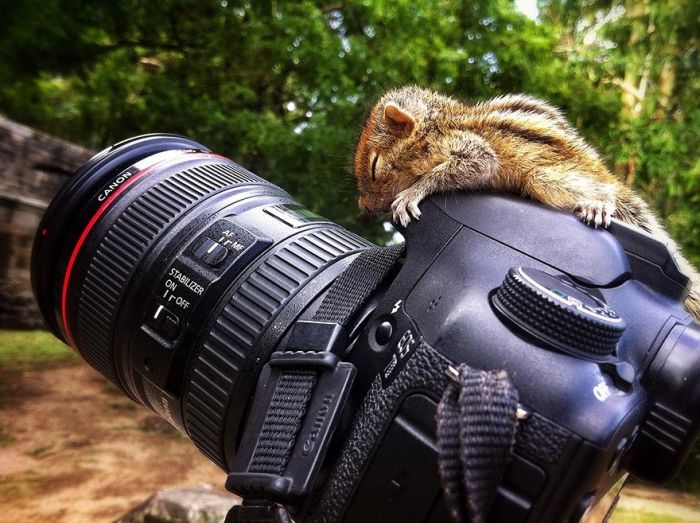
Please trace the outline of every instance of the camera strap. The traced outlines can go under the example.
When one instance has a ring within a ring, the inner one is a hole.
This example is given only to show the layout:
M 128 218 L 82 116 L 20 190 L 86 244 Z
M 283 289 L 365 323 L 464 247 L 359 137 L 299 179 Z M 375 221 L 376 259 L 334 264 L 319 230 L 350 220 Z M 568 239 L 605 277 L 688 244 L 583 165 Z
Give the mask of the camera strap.
M 518 393 L 510 381 L 505 371 L 485 371 L 474 369 L 462 364 L 456 369 L 450 368 L 451 383 L 447 386 L 436 413 L 437 429 L 438 465 L 447 504 L 454 521 L 476 523 L 484 522 L 505 470 L 515 441 L 518 418 Z
M 260 373 L 250 416 L 241 439 L 234 468 L 226 482 L 226 488 L 243 496 L 243 504 L 232 507 L 225 522 L 288 522 L 289 515 L 284 507 L 278 504 L 292 501 L 309 493 L 325 456 L 329 441 L 337 426 L 355 374 L 355 366 L 339 359 L 349 342 L 346 327 L 352 318 L 384 280 L 404 252 L 404 244 L 394 246 L 371 248 L 361 252 L 332 284 L 311 321 L 298 321 L 292 329 L 286 349 L 273 353 Z

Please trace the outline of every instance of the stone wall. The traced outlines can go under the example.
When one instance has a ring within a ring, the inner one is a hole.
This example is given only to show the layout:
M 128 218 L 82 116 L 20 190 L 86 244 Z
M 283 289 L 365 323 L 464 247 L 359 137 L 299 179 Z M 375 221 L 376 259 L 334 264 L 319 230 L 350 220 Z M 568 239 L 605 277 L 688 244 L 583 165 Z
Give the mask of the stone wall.
M 0 115 L 0 328 L 37 328 L 43 326 L 32 296 L 29 268 L 33 238 L 44 211 L 53 196 L 76 168 L 93 155 L 92 151 L 53 137 L 7 119 Z

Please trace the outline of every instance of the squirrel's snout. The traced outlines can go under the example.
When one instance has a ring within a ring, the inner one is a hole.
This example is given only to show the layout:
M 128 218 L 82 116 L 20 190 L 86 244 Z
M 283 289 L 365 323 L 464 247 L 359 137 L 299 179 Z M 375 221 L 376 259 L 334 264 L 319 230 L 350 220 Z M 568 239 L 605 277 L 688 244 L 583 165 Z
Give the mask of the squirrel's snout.
M 357 217 L 359 223 L 366 225 L 373 223 L 376 216 L 376 214 L 371 207 L 366 197 L 361 195 L 358 199 L 358 206 L 360 211 Z
M 358 206 L 363 213 L 367 213 L 370 211 L 367 205 L 367 201 L 365 197 L 366 196 L 360 195 L 358 199 Z
M 382 195 L 368 194 L 360 195 L 358 199 L 358 206 L 362 214 L 366 214 L 375 216 L 388 211 L 390 207 L 391 199 L 388 199 Z

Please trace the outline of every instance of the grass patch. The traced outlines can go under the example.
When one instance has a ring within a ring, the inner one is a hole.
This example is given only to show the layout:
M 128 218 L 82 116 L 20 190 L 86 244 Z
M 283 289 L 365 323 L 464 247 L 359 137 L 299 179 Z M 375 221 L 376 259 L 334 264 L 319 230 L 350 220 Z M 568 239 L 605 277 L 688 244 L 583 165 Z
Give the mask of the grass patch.
M 77 361 L 77 357 L 70 347 L 64 344 L 47 331 L 37 330 L 31 330 L 27 331 L 0 329 L 0 369 L 23 370 L 33 370 L 47 368 L 66 361 Z
M 115 401 L 110 403 L 110 407 L 116 410 L 137 411 L 137 406 L 134 402 L 129 399 L 125 399 L 123 400 Z
M 610 520 L 613 523 L 687 523 L 687 520 L 677 518 L 664 514 L 660 514 L 643 511 L 634 511 L 618 507 L 614 512 Z
M 41 475 L 34 471 L 30 471 L 21 474 L 13 475 L 0 476 L 0 502 L 5 502 L 10 500 L 14 500 L 18 498 L 38 499 L 42 479 Z

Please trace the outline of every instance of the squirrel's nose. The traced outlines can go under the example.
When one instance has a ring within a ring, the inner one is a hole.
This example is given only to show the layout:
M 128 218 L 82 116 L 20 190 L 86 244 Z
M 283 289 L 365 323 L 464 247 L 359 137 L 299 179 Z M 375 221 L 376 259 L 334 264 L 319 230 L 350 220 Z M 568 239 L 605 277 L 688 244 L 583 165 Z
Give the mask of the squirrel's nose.
M 364 196 L 360 195 L 358 199 L 358 207 L 359 207 L 361 211 L 366 212 L 368 211 L 365 200 Z

